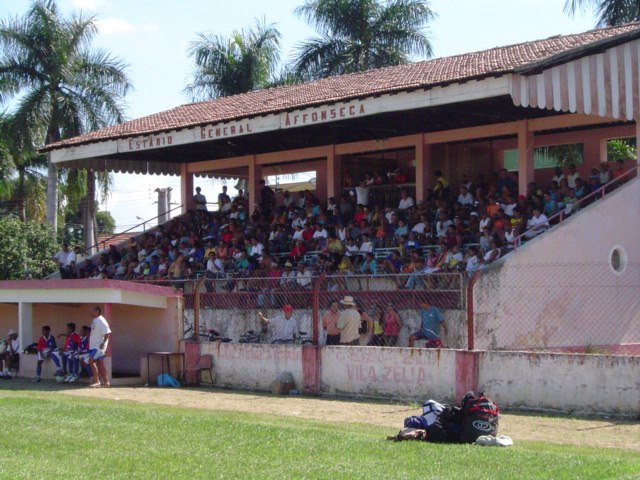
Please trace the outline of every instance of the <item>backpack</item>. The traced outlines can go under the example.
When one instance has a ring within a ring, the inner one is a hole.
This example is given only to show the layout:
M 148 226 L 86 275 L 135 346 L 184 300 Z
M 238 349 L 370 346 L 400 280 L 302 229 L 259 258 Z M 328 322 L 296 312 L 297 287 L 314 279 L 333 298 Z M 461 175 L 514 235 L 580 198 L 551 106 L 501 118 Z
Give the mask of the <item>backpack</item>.
M 458 443 L 462 441 L 463 408 L 456 406 L 445 407 L 436 420 L 430 427 L 428 433 L 428 441 L 436 443 Z
M 485 435 L 497 436 L 499 417 L 499 407 L 494 401 L 480 393 L 477 397 L 467 394 L 463 402 L 463 412 L 464 418 L 462 424 L 462 441 L 470 443 L 474 442 L 479 437 Z

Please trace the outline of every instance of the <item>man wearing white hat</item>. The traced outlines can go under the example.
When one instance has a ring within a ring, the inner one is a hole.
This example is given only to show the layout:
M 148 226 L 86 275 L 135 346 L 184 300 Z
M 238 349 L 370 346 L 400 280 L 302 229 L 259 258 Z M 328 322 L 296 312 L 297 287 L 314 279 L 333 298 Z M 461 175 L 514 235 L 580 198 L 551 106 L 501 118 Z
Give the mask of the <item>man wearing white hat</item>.
M 356 309 L 356 305 L 352 296 L 345 296 L 343 300 L 339 302 L 346 307 L 341 313 L 337 323 L 337 327 L 340 331 L 340 345 L 359 345 L 359 329 L 361 321 L 360 315 Z
M 4 352 L 0 353 L 0 378 L 11 378 L 14 376 L 17 369 L 19 358 L 19 344 L 17 332 L 14 330 L 9 330 L 6 341 L 6 348 Z

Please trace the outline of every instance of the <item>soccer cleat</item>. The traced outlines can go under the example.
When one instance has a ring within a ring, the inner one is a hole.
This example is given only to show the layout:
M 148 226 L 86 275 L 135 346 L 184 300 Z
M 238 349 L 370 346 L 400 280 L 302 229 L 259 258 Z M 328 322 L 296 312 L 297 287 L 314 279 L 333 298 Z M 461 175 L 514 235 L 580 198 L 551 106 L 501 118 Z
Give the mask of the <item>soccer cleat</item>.
M 35 383 L 39 383 L 41 382 L 41 378 L 39 377 L 37 377 L 31 382 Z
M 68 383 L 72 383 L 76 381 L 78 377 L 77 375 L 71 375 L 71 377 Z

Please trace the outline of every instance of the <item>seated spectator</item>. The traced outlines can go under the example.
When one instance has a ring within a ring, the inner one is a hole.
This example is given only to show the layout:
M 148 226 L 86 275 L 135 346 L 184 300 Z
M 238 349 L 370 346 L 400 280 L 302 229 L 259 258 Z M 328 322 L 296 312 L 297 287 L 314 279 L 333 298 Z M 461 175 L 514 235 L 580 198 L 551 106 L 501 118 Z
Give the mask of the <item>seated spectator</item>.
M 412 197 L 409 196 L 407 190 L 403 189 L 401 193 L 401 198 L 399 202 L 398 208 L 400 211 L 404 211 L 415 206 L 415 203 Z
M 311 290 L 312 286 L 313 273 L 311 269 L 306 262 L 299 262 L 298 266 L 296 278 L 297 287 L 303 290 Z
M 460 188 L 460 194 L 458 195 L 457 202 L 461 204 L 464 207 L 470 208 L 473 205 L 474 201 L 473 197 L 464 184 Z
M 6 339 L 6 348 L 4 352 L 0 353 L 0 377 L 10 379 L 15 377 L 19 364 L 19 349 L 20 347 L 16 330 L 9 330 Z
M 540 207 L 536 206 L 533 209 L 533 213 L 532 217 L 528 220 L 527 225 L 527 232 L 525 232 L 525 237 L 529 239 L 533 238 L 548 229 L 549 225 L 547 217 L 542 213 Z
M 477 254 L 477 250 L 473 246 L 467 247 L 467 252 L 464 258 L 464 267 L 465 271 L 469 276 L 477 270 L 480 266 L 480 260 Z

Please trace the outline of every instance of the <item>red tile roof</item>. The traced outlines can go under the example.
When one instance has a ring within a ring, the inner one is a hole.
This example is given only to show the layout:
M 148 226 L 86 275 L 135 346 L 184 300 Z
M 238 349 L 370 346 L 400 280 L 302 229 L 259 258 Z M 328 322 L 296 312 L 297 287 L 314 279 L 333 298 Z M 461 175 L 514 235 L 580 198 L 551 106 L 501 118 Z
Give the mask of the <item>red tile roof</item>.
M 45 150 L 63 148 L 69 146 L 142 135 L 276 113 L 284 111 L 366 97 L 477 79 L 508 73 L 574 54 L 584 54 L 589 47 L 602 48 L 605 42 L 623 41 L 629 37 L 640 37 L 640 23 L 622 26 L 599 29 L 577 34 L 554 37 L 476 52 L 327 78 L 302 84 L 267 89 L 203 102 L 188 104 L 66 140 L 47 146 Z

